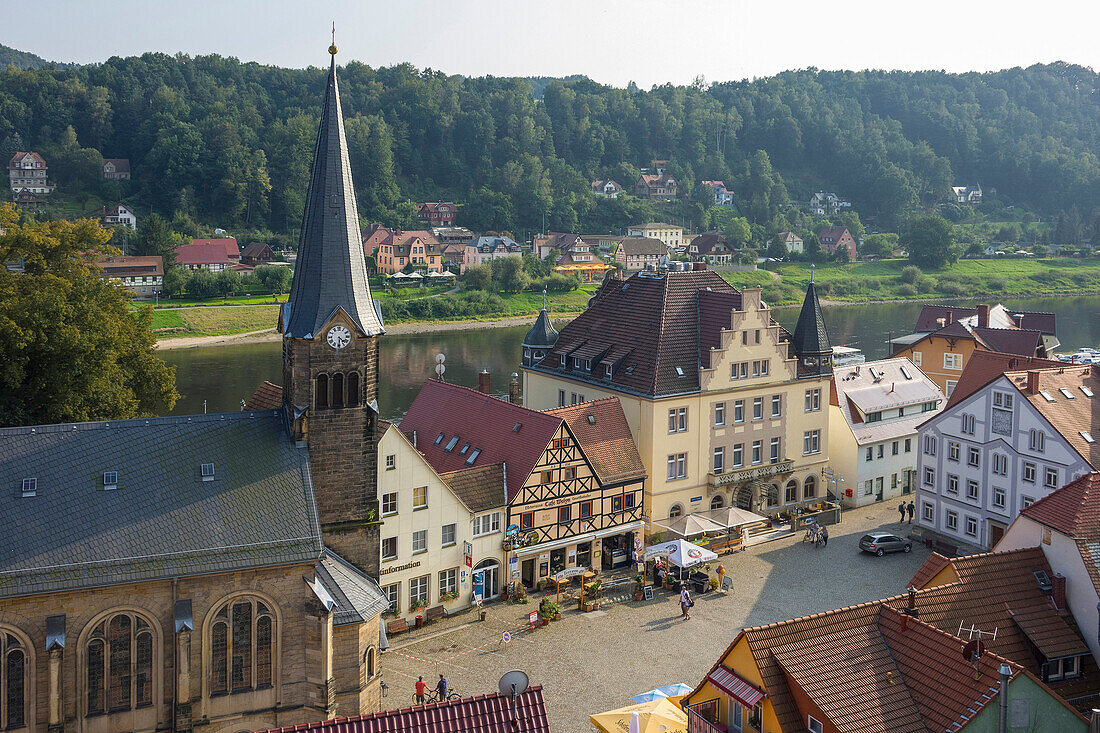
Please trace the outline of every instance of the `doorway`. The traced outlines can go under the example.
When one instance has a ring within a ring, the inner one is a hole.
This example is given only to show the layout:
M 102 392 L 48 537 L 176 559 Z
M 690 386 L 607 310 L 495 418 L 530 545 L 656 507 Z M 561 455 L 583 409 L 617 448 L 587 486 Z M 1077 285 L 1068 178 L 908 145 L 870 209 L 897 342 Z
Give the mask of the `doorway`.
M 499 593 L 498 577 L 499 563 L 495 560 L 484 560 L 475 566 L 472 576 L 475 589 L 475 593 L 478 586 L 482 586 L 482 596 L 483 600 L 490 600 L 498 597 Z
M 550 574 L 553 575 L 565 568 L 565 564 L 566 552 L 564 548 L 560 548 L 551 551 L 550 556 Z
M 524 586 L 531 589 L 535 584 L 535 558 L 531 558 L 523 561 L 521 565 L 521 579 Z

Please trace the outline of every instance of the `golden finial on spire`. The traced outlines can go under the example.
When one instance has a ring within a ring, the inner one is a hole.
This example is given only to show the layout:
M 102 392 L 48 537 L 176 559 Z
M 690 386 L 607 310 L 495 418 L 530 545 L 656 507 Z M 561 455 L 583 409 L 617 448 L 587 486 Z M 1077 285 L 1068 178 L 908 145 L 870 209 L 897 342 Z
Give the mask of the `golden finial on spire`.
M 337 51 L 337 47 L 335 43 L 335 24 L 333 20 L 332 29 L 332 43 L 328 50 L 331 55 L 336 55 Z

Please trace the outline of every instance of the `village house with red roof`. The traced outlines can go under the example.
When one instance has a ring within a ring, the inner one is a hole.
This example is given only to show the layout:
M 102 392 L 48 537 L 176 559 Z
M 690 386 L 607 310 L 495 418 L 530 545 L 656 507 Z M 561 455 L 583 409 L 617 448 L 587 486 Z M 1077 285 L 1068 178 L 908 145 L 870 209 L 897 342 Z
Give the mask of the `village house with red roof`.
M 427 230 L 410 230 L 390 229 L 377 224 L 369 229 L 364 237 L 364 251 L 366 255 L 374 255 L 378 273 L 391 275 L 401 272 L 409 265 L 422 266 L 428 272 L 442 272 L 444 258 L 443 247 L 435 236 Z
M 456 217 L 457 208 L 455 204 L 451 202 L 426 202 L 418 205 L 418 209 L 417 214 L 419 219 L 427 224 L 429 228 L 436 227 L 449 227 L 454 225 Z
M 206 269 L 216 273 L 231 268 L 240 263 L 241 253 L 236 239 L 231 237 L 210 239 L 192 239 L 190 244 L 179 245 L 176 249 L 176 264 L 187 269 L 195 270 Z
M 818 233 L 818 238 L 821 250 L 830 255 L 834 255 L 838 249 L 846 249 L 850 259 L 855 261 L 857 250 L 857 242 L 847 227 L 835 226 L 827 226 Z

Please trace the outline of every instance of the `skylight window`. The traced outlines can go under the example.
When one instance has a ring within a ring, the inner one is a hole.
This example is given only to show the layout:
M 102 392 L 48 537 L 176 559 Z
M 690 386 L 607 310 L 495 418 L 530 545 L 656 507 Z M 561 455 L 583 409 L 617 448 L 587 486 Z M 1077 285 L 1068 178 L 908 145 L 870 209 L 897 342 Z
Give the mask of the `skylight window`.
M 105 471 L 103 474 L 103 484 L 105 490 L 111 490 L 117 488 L 118 479 L 118 475 L 116 471 Z
M 22 478 L 22 497 L 27 498 L 36 496 L 37 484 L 37 478 Z
M 681 366 L 676 366 L 675 369 L 678 376 L 682 378 L 685 377 L 685 373 Z
M 899 369 L 906 380 L 911 380 L 912 376 L 907 367 L 903 366 Z
M 1091 444 L 1095 442 L 1094 438 L 1093 438 L 1089 432 L 1083 431 L 1079 431 L 1081 436 L 1087 443 Z
M 210 481 L 214 480 L 215 467 L 214 463 L 203 463 L 201 466 L 201 476 L 203 481 Z
M 596 423 L 596 418 L 595 416 L 591 414 L 587 416 L 587 420 L 590 425 L 595 425 Z
M 480 454 L 482 449 L 474 449 L 466 460 L 464 465 L 472 466 Z
M 449 440 L 444 449 L 448 453 L 452 452 L 454 448 L 460 440 L 459 436 L 455 435 Z
M 437 437 L 434 443 L 435 445 L 439 445 L 443 440 L 445 437 L 445 433 L 441 432 Z
M 465 455 L 471 446 L 471 444 L 470 443 L 466 443 L 460 451 L 460 455 Z
M 1083 394 L 1087 397 L 1092 398 L 1094 395 L 1093 391 L 1089 387 L 1085 386 L 1081 386 L 1080 389 Z
M 1046 591 L 1052 589 L 1052 583 L 1046 571 L 1041 569 L 1032 572 L 1037 581 L 1041 590 Z
M 519 432 L 522 426 L 522 423 L 516 423 L 513 428 L 513 432 Z
M 1059 388 L 1059 391 L 1066 399 L 1071 400 L 1075 399 L 1075 396 L 1066 388 Z
M 1054 402 L 1055 400 L 1051 394 L 1045 390 L 1041 390 L 1040 393 L 1047 402 Z

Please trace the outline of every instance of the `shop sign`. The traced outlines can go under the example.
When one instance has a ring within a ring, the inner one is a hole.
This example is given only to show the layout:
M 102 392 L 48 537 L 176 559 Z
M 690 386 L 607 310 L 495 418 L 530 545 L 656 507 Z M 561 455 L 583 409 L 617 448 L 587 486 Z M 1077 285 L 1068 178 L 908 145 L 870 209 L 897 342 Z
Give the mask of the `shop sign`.
M 583 567 L 573 567 L 571 568 L 567 568 L 560 571 L 553 576 L 556 581 L 560 581 L 568 578 L 580 576 L 587 572 L 587 568 Z
M 522 507 L 518 507 L 517 511 L 527 512 L 530 511 L 536 511 L 587 500 L 586 494 L 594 494 L 593 499 L 599 499 L 599 491 L 587 491 L 566 495 L 568 496 L 557 497 L 539 502 L 523 504 Z
M 543 553 L 538 556 L 539 563 L 549 562 L 550 558 L 550 553 Z
M 418 567 L 421 565 L 421 561 L 415 561 L 403 565 L 384 568 L 380 570 L 379 575 L 385 575 L 410 569 Z
M 520 576 L 518 557 L 512 556 L 509 560 L 509 566 L 511 577 L 514 580 L 518 579 Z
M 643 559 L 647 561 L 653 559 L 661 557 L 666 558 L 670 556 L 675 550 L 675 544 L 672 545 L 656 546 L 648 548 L 644 553 Z

